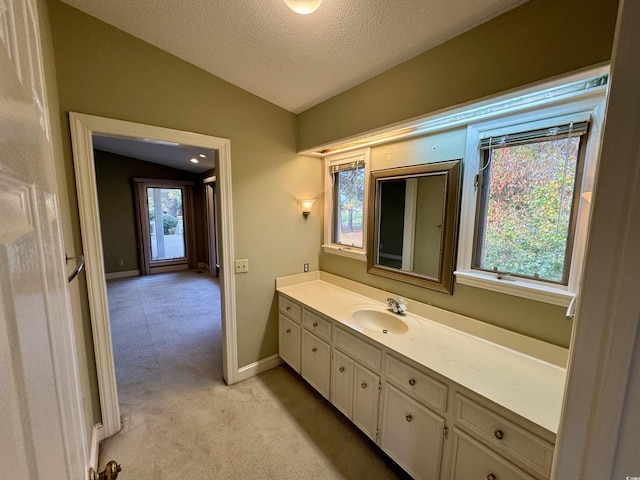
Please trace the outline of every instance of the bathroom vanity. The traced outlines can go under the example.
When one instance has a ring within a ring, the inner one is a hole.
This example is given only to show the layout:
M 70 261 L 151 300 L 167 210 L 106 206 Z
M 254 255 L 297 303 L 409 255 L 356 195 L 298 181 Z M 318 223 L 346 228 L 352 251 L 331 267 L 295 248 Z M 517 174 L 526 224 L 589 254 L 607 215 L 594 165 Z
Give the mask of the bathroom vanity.
M 547 479 L 550 474 L 555 438 L 560 417 L 566 372 L 567 350 L 418 302 L 408 301 L 406 314 L 398 315 L 387 311 L 386 298 L 397 296 L 323 272 L 312 273 L 277 279 L 279 303 L 279 351 L 281 358 L 347 417 L 415 479 L 467 480 L 472 479 L 502 480 Z

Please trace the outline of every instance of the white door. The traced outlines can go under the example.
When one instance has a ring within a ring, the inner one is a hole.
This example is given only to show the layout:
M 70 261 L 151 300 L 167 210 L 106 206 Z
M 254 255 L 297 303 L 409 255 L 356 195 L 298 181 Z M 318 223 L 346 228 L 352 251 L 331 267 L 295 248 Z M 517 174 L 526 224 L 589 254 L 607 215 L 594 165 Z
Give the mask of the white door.
M 0 0 L 0 433 L 0 453 L 1 477 L 9 479 L 39 479 L 48 478 L 85 479 L 87 463 L 84 430 L 63 252 L 43 74 L 36 0 Z

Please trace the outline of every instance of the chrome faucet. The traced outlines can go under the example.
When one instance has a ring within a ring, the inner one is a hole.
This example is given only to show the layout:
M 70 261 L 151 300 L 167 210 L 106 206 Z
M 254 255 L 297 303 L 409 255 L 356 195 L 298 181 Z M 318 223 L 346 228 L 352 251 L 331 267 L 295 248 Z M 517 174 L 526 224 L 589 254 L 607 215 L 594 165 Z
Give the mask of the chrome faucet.
M 388 296 L 387 301 L 387 305 L 390 310 L 395 313 L 401 315 L 403 315 L 406 310 L 407 309 L 405 304 L 403 303 L 403 299 L 400 299 L 400 301 L 396 301 L 396 300 Z

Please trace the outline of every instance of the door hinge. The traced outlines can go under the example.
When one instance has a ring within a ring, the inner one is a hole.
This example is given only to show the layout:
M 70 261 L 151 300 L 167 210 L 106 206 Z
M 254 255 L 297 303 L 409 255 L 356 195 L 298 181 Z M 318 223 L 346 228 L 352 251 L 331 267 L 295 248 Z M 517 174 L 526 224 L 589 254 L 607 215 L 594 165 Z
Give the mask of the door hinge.
M 448 427 L 444 427 L 443 432 L 444 439 L 448 439 L 449 434 L 449 430 Z
M 380 382 L 378 385 L 378 393 L 381 393 L 382 389 L 382 385 Z
M 380 431 L 378 428 L 375 433 L 375 437 L 377 441 L 379 438 Z

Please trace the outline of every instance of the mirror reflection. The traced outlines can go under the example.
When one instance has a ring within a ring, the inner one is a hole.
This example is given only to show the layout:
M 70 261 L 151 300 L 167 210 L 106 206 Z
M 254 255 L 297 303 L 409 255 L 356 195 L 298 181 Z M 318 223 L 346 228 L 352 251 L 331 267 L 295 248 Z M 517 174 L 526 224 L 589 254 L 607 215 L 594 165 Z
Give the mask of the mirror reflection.
M 460 161 L 444 162 L 372 172 L 372 196 L 370 205 L 375 205 L 370 225 L 368 272 L 441 291 L 451 293 L 452 287 L 460 176 Z

